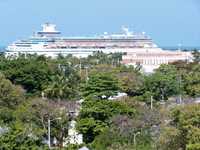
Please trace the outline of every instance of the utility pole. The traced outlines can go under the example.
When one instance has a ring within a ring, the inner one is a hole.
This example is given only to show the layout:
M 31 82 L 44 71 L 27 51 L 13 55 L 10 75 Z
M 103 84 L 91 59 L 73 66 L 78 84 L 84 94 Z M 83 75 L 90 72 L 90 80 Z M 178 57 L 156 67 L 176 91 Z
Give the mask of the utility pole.
M 181 75 L 179 75 L 179 101 L 181 105 L 182 103 L 182 93 L 181 95 L 182 92 L 181 88 L 182 80 Z
M 50 150 L 51 146 L 51 142 L 50 135 L 51 137 L 50 132 L 50 119 L 48 117 L 48 146 Z
M 162 96 L 162 100 L 164 103 L 164 90 L 165 89 L 161 88 Z
M 58 120 L 59 120 L 63 119 L 59 117 L 60 118 L 56 118 L 52 120 L 49 119 L 51 118 L 48 118 L 48 146 L 50 150 L 51 148 L 51 132 L 50 134 L 51 130 L 51 126 L 49 125 L 51 125 L 51 121 Z
M 138 132 L 134 134 L 134 140 L 133 138 L 134 142 L 133 140 L 135 147 L 136 145 L 136 138 L 138 134 L 139 136 L 140 132 Z
M 80 59 L 80 76 L 81 74 L 81 69 L 82 65 L 81 60 L 81 56 Z
M 87 66 L 85 67 L 86 71 L 86 83 L 88 80 L 88 67 Z
M 153 108 L 153 96 L 151 96 L 151 111 Z

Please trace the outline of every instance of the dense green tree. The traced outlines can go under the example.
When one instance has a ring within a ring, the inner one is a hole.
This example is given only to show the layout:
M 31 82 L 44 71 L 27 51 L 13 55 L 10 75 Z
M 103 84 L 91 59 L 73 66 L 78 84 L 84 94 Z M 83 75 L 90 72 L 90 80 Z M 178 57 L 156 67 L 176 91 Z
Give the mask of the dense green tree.
M 57 85 L 61 83 L 62 86 L 63 84 L 64 80 L 66 84 L 65 87 L 69 88 L 68 93 L 68 97 L 64 96 L 69 99 L 72 95 L 69 94 L 69 90 L 72 89 L 74 93 L 74 95 L 78 93 L 74 92 L 76 86 L 76 90 L 77 90 L 79 82 L 79 77 L 77 71 L 76 71 L 71 57 L 54 59 L 47 58 L 43 56 L 34 56 L 30 55 L 30 56 L 23 57 L 25 56 L 20 56 L 19 58 L 15 59 L 1 59 L 2 63 L 0 65 L 0 70 L 4 73 L 6 78 L 12 81 L 12 83 L 20 85 L 26 90 L 28 94 L 34 94 L 41 95 L 41 91 L 52 88 L 55 84 L 55 82 L 58 82 Z M 52 95 L 48 95 L 50 96 L 52 97 Z M 55 98 L 54 94 L 53 98 Z M 59 95 L 58 92 L 57 95 Z
M 111 96 L 115 95 L 119 90 L 118 82 L 116 78 L 110 74 L 108 73 L 96 73 L 89 76 L 89 79 L 83 88 L 83 96 L 86 97 L 90 97 L 90 96 L 102 99 L 106 99 L 110 97 Z
M 179 106 L 175 108 L 171 111 L 171 117 L 169 121 L 169 124 L 165 124 L 163 129 L 161 127 L 161 132 L 159 140 L 160 144 L 160 148 L 159 149 L 163 150 L 180 149 L 195 150 L 199 148 L 200 138 L 200 111 L 199 107 L 200 108 L 199 104 L 189 104 L 187 105 Z
M 200 74 L 200 64 L 199 64 L 195 62 L 188 63 L 181 61 L 177 62 L 174 62 L 173 65 L 177 68 L 179 76 L 181 77 L 182 90 L 183 94 L 184 94 L 191 97 L 196 97 L 200 96 L 200 82 L 199 78 Z
M 30 58 L 18 57 L 20 58 L 8 60 L 2 61 L 4 62 L 0 64 L 0 71 L 2 71 L 6 78 L 12 81 L 12 83 L 21 85 L 29 93 L 36 93 L 40 94 L 40 92 L 43 88 L 48 82 L 50 80 L 50 76 L 54 74 L 54 70 L 56 69 L 48 64 L 48 59 L 44 57 L 40 56 L 41 57 L 36 57 L 30 56 Z
M 111 118 L 108 120 L 110 120 L 109 127 L 105 129 L 105 130 L 95 137 L 95 138 L 92 144 L 92 149 L 101 149 L 110 150 L 115 149 L 119 150 L 123 149 L 132 150 L 138 149 L 145 150 L 149 150 L 153 149 L 152 144 L 152 140 L 150 134 L 150 130 L 149 130 L 152 125 L 156 124 L 160 120 L 153 116 L 156 114 L 154 112 L 152 115 L 152 111 L 147 109 L 145 106 L 140 104 L 140 103 L 133 101 L 133 99 L 126 99 L 122 102 L 120 103 L 125 103 L 131 108 L 135 108 L 136 110 L 136 115 L 132 116 L 125 114 L 121 114 L 115 115 Z
M 176 149 L 178 150 L 181 146 L 181 142 L 180 144 L 181 139 L 180 135 L 180 131 L 174 127 L 170 126 L 169 127 L 163 126 L 165 127 L 162 127 L 159 138 L 158 137 L 157 149 L 160 150 L 169 150 Z
M 196 97 L 200 96 L 200 78 L 199 80 L 200 72 L 200 64 L 195 64 L 197 65 L 192 65 L 189 71 L 188 70 L 186 74 L 184 74 L 184 89 L 187 95 L 194 97 Z
M 18 105 L 19 105 L 24 102 L 23 91 L 20 87 L 16 86 L 15 86 L 1 74 L 0 75 L 0 120 L 1 120 L 0 122 L 7 123 L 9 123 L 13 121 L 14 120 L 13 115 L 13 111 L 17 109 Z
M 17 105 L 23 101 L 23 92 L 22 88 L 15 86 L 1 74 L 0 75 L 0 107 L 6 107 L 11 109 L 16 107 Z
M 115 66 L 119 66 L 121 65 L 120 62 L 121 62 L 123 53 L 114 53 L 106 54 L 100 51 L 96 52 L 94 52 L 93 55 L 91 55 L 86 58 L 82 58 L 81 57 L 80 62 L 83 66 L 87 66 L 89 65 L 95 67 L 93 66 L 104 65 L 109 65 L 113 66 L 117 67 Z
M 27 103 L 20 105 L 16 111 L 14 112 L 16 119 L 17 122 L 21 122 L 23 124 L 27 126 L 29 126 L 29 128 L 35 136 L 41 139 L 47 137 L 48 128 L 48 119 L 52 120 L 51 121 L 51 134 L 52 138 L 55 137 L 58 141 L 58 145 L 62 146 L 64 138 L 67 137 L 68 133 L 68 124 L 69 120 L 68 111 L 65 106 L 65 103 L 59 104 L 55 102 L 45 100 L 38 98 L 34 98 L 36 99 L 30 99 Z
M 183 148 L 186 148 L 186 145 L 189 144 L 196 144 L 200 143 L 200 108 L 199 104 L 193 104 L 191 105 L 190 105 L 179 107 L 173 111 L 172 115 L 173 119 L 174 126 L 175 126 L 180 130 L 181 134 L 181 143 Z
M 51 82 L 48 83 L 47 87 L 43 90 L 45 96 L 51 99 L 58 100 L 58 101 L 63 100 L 70 100 L 78 97 L 79 96 L 78 89 L 78 82 L 79 78 L 77 77 L 75 80 L 75 74 L 74 76 L 72 75 L 67 77 L 63 76 L 56 75 L 51 77 Z
M 200 144 L 198 143 L 196 144 L 191 144 L 187 145 L 187 146 L 186 150 L 199 150 L 200 148 Z
M 47 147 L 45 148 L 44 144 L 42 143 L 42 139 L 41 139 L 37 137 L 30 131 L 28 126 L 24 126 L 23 124 L 16 123 L 15 125 L 11 126 L 8 131 L 0 135 L 0 149 L 3 150 L 38 150 L 42 150 L 47 149 Z
M 142 87 L 144 84 L 144 79 L 142 75 L 132 71 L 133 72 L 124 72 L 118 73 L 118 77 L 120 82 L 120 87 L 122 90 L 122 91 L 126 93 L 130 96 L 135 96 L 143 94 L 141 92 Z
M 80 113 L 78 121 L 78 125 L 77 127 L 79 131 L 83 134 L 85 143 L 89 143 L 92 142 L 96 136 L 103 132 L 105 129 L 109 127 L 110 122 L 109 118 L 110 119 L 115 115 L 121 114 L 122 115 L 132 116 L 136 113 L 135 112 L 134 108 L 129 107 L 127 104 L 115 101 L 101 100 L 96 100 L 95 102 L 92 100 L 87 100 L 83 105 Z
M 178 94 L 179 92 L 179 88 L 180 86 L 178 78 L 179 77 L 176 68 L 172 65 L 162 65 L 152 74 L 147 76 L 145 80 L 144 93 L 144 94 L 147 92 L 151 93 L 154 98 L 154 99 L 159 100 L 167 100 L 169 96 L 173 96 Z

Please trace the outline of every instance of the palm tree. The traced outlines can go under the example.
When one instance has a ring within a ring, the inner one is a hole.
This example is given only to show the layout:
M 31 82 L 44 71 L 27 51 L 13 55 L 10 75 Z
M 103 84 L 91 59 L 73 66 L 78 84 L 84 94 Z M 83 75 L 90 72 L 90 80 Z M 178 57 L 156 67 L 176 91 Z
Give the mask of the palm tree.
M 72 98 L 71 97 L 74 91 L 71 85 L 70 86 L 70 82 L 69 79 L 63 76 L 56 75 L 52 77 L 51 80 L 50 84 L 45 88 L 44 92 L 45 96 L 51 99 L 57 100 L 60 101 L 68 98 Z

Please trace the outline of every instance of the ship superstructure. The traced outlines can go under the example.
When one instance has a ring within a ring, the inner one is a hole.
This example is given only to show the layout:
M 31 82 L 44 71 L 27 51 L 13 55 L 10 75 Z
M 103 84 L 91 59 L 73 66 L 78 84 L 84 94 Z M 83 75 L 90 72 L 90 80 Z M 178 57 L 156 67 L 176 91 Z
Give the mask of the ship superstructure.
M 105 53 L 124 52 L 129 52 L 133 50 L 147 49 L 159 49 L 156 44 L 154 44 L 151 38 L 144 33 L 134 33 L 129 31 L 128 28 L 123 27 L 122 30 L 123 32 L 119 34 L 109 34 L 106 32 L 102 35 L 91 37 L 65 37 L 61 36 L 61 32 L 56 30 L 56 25 L 47 23 L 43 25 L 42 24 L 43 30 L 35 33 L 34 35 L 27 39 L 17 41 L 11 44 L 7 47 L 6 56 L 17 56 L 20 54 L 32 54 L 43 55 L 53 57 L 60 55 L 60 54 L 64 56 L 71 54 L 78 57 L 86 57 L 93 54 L 93 52 L 97 51 L 101 51 Z

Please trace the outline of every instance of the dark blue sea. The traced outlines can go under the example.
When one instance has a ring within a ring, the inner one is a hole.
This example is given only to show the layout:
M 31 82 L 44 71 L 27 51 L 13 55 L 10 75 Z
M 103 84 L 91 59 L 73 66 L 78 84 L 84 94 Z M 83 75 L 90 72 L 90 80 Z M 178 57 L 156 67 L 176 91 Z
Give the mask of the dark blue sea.
M 187 46 L 181 47 L 175 46 L 177 47 L 173 46 L 161 46 L 162 49 L 167 50 L 178 50 L 178 49 L 190 51 L 195 50 L 200 50 L 200 46 Z

